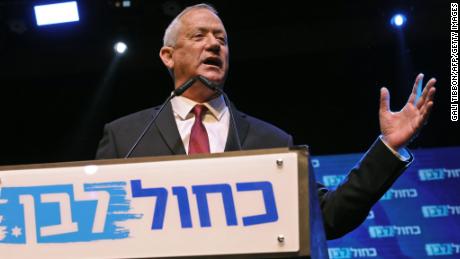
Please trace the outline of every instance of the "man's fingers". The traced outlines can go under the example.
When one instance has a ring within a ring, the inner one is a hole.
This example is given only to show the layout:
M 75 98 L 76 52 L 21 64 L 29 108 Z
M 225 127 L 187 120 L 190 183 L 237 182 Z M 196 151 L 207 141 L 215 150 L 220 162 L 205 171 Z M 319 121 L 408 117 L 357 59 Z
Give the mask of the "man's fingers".
M 431 108 L 433 105 L 433 100 L 435 93 L 436 89 L 433 87 L 432 87 L 429 92 L 427 97 L 425 99 L 424 105 L 420 107 L 420 114 L 423 116 L 425 116 L 425 113 L 429 112 Z
M 422 115 L 422 117 L 423 125 L 427 124 L 429 116 L 430 116 L 431 111 L 434 104 L 431 100 L 430 102 L 426 102 L 428 103 L 421 109 L 423 109 L 421 113 Z
M 431 78 L 427 83 L 421 97 L 416 104 L 416 107 L 419 109 L 427 102 L 433 99 L 435 89 L 434 86 L 436 82 L 436 80 L 435 78 Z
M 417 94 L 413 92 L 412 91 L 407 102 L 410 103 L 415 104 L 415 102 Z
M 433 100 L 435 95 L 436 89 L 434 86 L 434 85 L 435 84 L 431 85 L 429 89 L 428 94 L 426 101 L 428 101 L 428 102 Z
M 390 110 L 390 104 L 389 106 L 390 98 L 390 97 L 388 89 L 386 87 L 382 87 L 380 90 L 380 112 L 385 112 Z
M 415 80 L 412 91 L 409 97 L 408 102 L 414 104 L 415 104 L 417 100 L 416 99 L 419 87 L 420 87 L 420 84 L 423 80 L 424 75 L 421 73 L 419 74 L 418 74 Z

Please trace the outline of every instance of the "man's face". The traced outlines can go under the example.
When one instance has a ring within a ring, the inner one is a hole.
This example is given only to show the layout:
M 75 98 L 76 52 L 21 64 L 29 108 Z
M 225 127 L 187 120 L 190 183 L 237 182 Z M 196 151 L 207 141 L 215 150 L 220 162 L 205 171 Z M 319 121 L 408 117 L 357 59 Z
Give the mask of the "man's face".
M 206 9 L 196 9 L 187 13 L 182 17 L 180 26 L 172 56 L 172 67 L 176 83 L 176 87 L 182 84 L 190 78 L 197 75 L 201 75 L 217 83 L 222 84 L 224 83 L 228 69 L 228 49 L 226 32 L 222 22 L 215 14 Z

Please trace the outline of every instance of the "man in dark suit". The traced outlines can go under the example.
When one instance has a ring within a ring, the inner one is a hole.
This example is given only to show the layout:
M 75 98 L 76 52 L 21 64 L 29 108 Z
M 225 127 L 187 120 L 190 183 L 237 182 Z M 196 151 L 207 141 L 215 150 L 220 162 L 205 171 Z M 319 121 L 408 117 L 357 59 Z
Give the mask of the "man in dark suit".
M 416 78 L 413 90 L 406 105 L 400 112 L 391 112 L 389 108 L 389 91 L 385 88 L 381 88 L 381 99 L 379 117 L 380 121 L 381 135 L 358 164 L 349 174 L 346 180 L 334 191 L 330 191 L 318 183 L 318 192 L 325 225 L 326 234 L 329 239 L 340 237 L 357 227 L 365 219 L 371 208 L 388 189 L 411 162 L 412 157 L 405 147 L 420 129 L 425 122 L 433 105 L 435 79 L 431 79 L 427 84 L 420 98 L 416 98 L 417 86 L 424 76 L 421 74 Z M 238 149 L 234 128 L 230 119 L 229 108 L 235 115 L 235 124 L 243 150 L 293 146 L 293 141 L 290 135 L 270 124 L 240 112 L 233 107 L 227 107 L 222 97 L 198 81 L 181 96 L 174 98 L 159 115 L 155 123 L 132 153 L 130 157 L 224 152 Z M 172 76 L 176 89 L 191 78 L 200 75 L 219 85 L 224 85 L 228 70 L 229 56 L 226 30 L 215 9 L 204 3 L 187 8 L 174 19 L 165 32 L 164 45 L 160 51 L 160 57 Z M 97 159 L 125 157 L 148 123 L 160 111 L 158 106 L 119 119 L 106 125 L 97 153 Z

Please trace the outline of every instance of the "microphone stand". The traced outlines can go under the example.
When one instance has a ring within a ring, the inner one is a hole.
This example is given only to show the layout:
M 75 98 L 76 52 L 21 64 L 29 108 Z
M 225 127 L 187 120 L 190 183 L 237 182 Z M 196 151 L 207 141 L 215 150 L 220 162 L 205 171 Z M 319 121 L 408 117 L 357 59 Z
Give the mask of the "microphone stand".
M 197 79 L 197 77 L 193 77 L 186 82 L 181 86 L 174 90 L 172 95 L 169 96 L 166 100 L 161 106 L 158 112 L 153 117 L 149 122 L 133 145 L 125 156 L 125 159 L 130 157 L 135 149 L 143 138 L 147 132 L 154 123 L 158 117 L 159 115 L 166 106 L 174 97 L 182 95 L 185 91 L 193 85 Z

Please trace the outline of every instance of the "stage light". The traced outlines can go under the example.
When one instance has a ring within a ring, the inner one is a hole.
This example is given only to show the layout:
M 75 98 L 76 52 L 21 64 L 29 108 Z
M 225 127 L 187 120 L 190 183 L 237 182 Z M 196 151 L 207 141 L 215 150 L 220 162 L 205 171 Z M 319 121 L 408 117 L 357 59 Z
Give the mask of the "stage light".
M 401 27 L 405 24 L 407 19 L 404 15 L 400 14 L 395 14 L 391 19 L 391 23 L 392 25 L 397 27 Z
M 124 54 L 126 51 L 128 47 L 127 46 L 124 42 L 117 42 L 114 46 L 114 50 L 115 50 L 117 54 Z
M 116 0 L 113 2 L 111 2 L 111 6 L 112 5 L 117 8 L 129 8 L 133 5 L 132 4 L 131 0 Z
M 122 2 L 122 6 L 125 8 L 127 8 L 131 7 L 131 1 L 127 0 L 126 0 Z
M 71 1 L 69 2 L 65 2 L 53 4 L 41 5 L 34 6 L 35 13 L 37 25 L 40 26 L 47 25 L 64 23 L 73 22 L 79 21 L 79 16 L 77 2 L 75 1 Z

